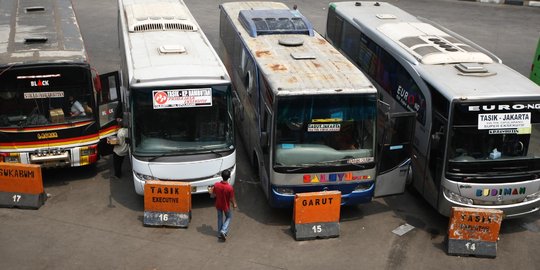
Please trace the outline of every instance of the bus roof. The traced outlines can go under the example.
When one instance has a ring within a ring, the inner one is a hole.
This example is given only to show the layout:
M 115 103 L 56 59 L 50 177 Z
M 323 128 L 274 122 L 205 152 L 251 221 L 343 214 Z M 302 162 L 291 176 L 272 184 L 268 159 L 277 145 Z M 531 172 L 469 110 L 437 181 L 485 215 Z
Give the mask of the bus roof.
M 86 53 L 77 20 L 70 0 L 50 0 L 32 1 L 14 0 L 12 1 L 2 1 L 0 8 L 0 66 L 22 65 L 29 64 L 59 62 L 86 62 Z
M 330 3 L 330 8 L 350 23 L 358 27 L 365 34 L 393 55 L 410 62 L 421 77 L 435 87 L 450 100 L 457 99 L 503 98 L 521 96 L 525 97 L 540 96 L 539 87 L 535 85 L 525 77 L 502 63 L 496 56 L 469 40 L 451 31 L 426 20 L 414 16 L 386 2 L 353 1 L 355 2 L 340 2 Z
M 121 22 L 124 26 L 119 30 L 128 44 L 124 44 L 124 49 L 127 56 L 129 78 L 131 85 L 145 86 L 183 84 L 200 84 L 197 82 L 218 83 L 230 80 L 226 70 L 218 56 L 183 1 L 179 0 L 119 0 L 120 6 Z
M 364 74 L 312 28 L 311 24 L 305 17 L 295 10 L 290 10 L 286 5 L 276 2 L 231 2 L 221 4 L 220 7 L 230 18 L 248 50 L 258 63 L 258 68 L 264 75 L 275 94 L 288 95 L 293 95 L 309 93 L 335 93 L 339 91 L 343 93 L 375 93 L 376 90 Z M 267 31 L 259 31 L 260 29 L 265 30 L 267 25 L 260 25 L 264 21 L 282 21 L 291 26 L 287 27 L 276 26 L 274 30 L 269 26 Z M 256 21 L 249 24 L 249 20 Z M 292 19 L 297 21 L 289 23 Z M 252 34 L 258 30 L 257 35 Z M 254 30 L 253 27 L 259 28 Z

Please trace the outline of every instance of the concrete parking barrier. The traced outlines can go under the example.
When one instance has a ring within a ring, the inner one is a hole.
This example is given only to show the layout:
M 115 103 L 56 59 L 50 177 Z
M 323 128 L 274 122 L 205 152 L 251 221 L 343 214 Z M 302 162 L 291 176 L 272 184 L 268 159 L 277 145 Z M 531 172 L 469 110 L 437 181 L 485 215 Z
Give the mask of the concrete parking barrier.
M 191 217 L 191 197 L 190 184 L 181 182 L 171 181 L 162 181 L 153 180 L 145 182 L 144 193 L 144 212 L 143 225 L 148 226 L 188 227 Z
M 46 197 L 44 190 L 42 178 L 41 168 L 39 165 L 31 164 L 9 163 L 0 163 L 0 207 L 13 207 L 22 208 L 39 209 L 44 204 Z
M 501 223 L 503 218 L 503 214 L 502 210 L 453 207 L 451 213 L 449 222 L 448 239 L 448 254 L 453 255 L 466 255 L 482 257 L 496 257 L 497 245 Z
M 291 228 L 296 240 L 304 240 L 320 238 L 325 238 L 338 237 L 340 227 L 339 222 L 340 216 L 341 192 L 337 191 L 324 191 L 322 192 L 313 192 L 296 194 L 294 202 L 293 215 L 293 220 Z

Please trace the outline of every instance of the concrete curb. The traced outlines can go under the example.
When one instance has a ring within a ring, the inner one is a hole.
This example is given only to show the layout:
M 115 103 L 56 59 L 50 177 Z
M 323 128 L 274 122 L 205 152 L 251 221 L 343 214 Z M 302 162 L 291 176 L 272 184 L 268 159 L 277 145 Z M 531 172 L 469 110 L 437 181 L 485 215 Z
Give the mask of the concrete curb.
M 513 5 L 523 6 L 540 7 L 540 1 L 534 1 L 514 0 L 459 0 L 462 1 L 472 1 L 484 3 L 498 4 L 502 4 Z

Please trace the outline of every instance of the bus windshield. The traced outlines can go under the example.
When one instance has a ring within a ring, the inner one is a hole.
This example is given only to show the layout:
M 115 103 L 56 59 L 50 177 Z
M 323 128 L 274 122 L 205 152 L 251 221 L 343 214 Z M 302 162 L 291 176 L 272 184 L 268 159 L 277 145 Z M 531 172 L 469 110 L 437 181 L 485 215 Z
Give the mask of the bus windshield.
M 46 66 L 14 67 L 0 70 L 0 127 L 14 127 L 21 128 L 25 127 L 54 125 L 81 121 L 92 120 L 94 103 L 90 69 L 83 65 L 66 66 L 54 65 Z
M 150 155 L 188 153 L 197 153 L 230 149 L 233 145 L 233 129 L 231 91 L 230 85 L 207 86 L 209 87 L 163 89 L 159 90 L 144 88 L 132 88 L 133 139 L 134 155 Z M 199 100 L 195 102 L 189 102 L 195 98 Z
M 540 109 L 525 109 L 529 104 L 530 108 L 540 107 L 540 102 L 526 104 L 513 102 L 509 105 L 502 105 L 496 104 L 487 106 L 481 105 L 455 105 L 455 111 L 454 122 L 451 128 L 449 155 L 450 171 L 465 173 L 470 171 L 478 173 L 495 169 L 511 168 L 520 168 L 524 170 L 540 170 L 540 160 L 529 161 L 540 158 Z M 516 108 L 516 110 L 496 110 L 498 108 Z M 494 110 L 489 111 L 481 111 L 483 107 Z M 489 161 L 503 161 L 494 163 Z
M 275 142 L 275 166 L 324 166 L 342 164 L 351 164 L 372 163 L 374 159 L 374 137 L 376 114 L 376 95 L 339 95 L 327 96 L 323 95 L 305 96 L 295 96 L 281 97 L 278 102 Z

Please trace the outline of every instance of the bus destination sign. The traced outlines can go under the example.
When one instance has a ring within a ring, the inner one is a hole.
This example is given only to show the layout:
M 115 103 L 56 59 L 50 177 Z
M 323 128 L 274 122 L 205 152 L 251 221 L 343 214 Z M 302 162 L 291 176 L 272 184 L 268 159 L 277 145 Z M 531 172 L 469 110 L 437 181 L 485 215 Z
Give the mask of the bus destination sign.
M 157 90 L 152 91 L 153 97 L 153 108 L 156 109 L 183 108 L 198 107 L 205 107 L 212 106 L 212 88 L 202 88 L 200 89 Z

